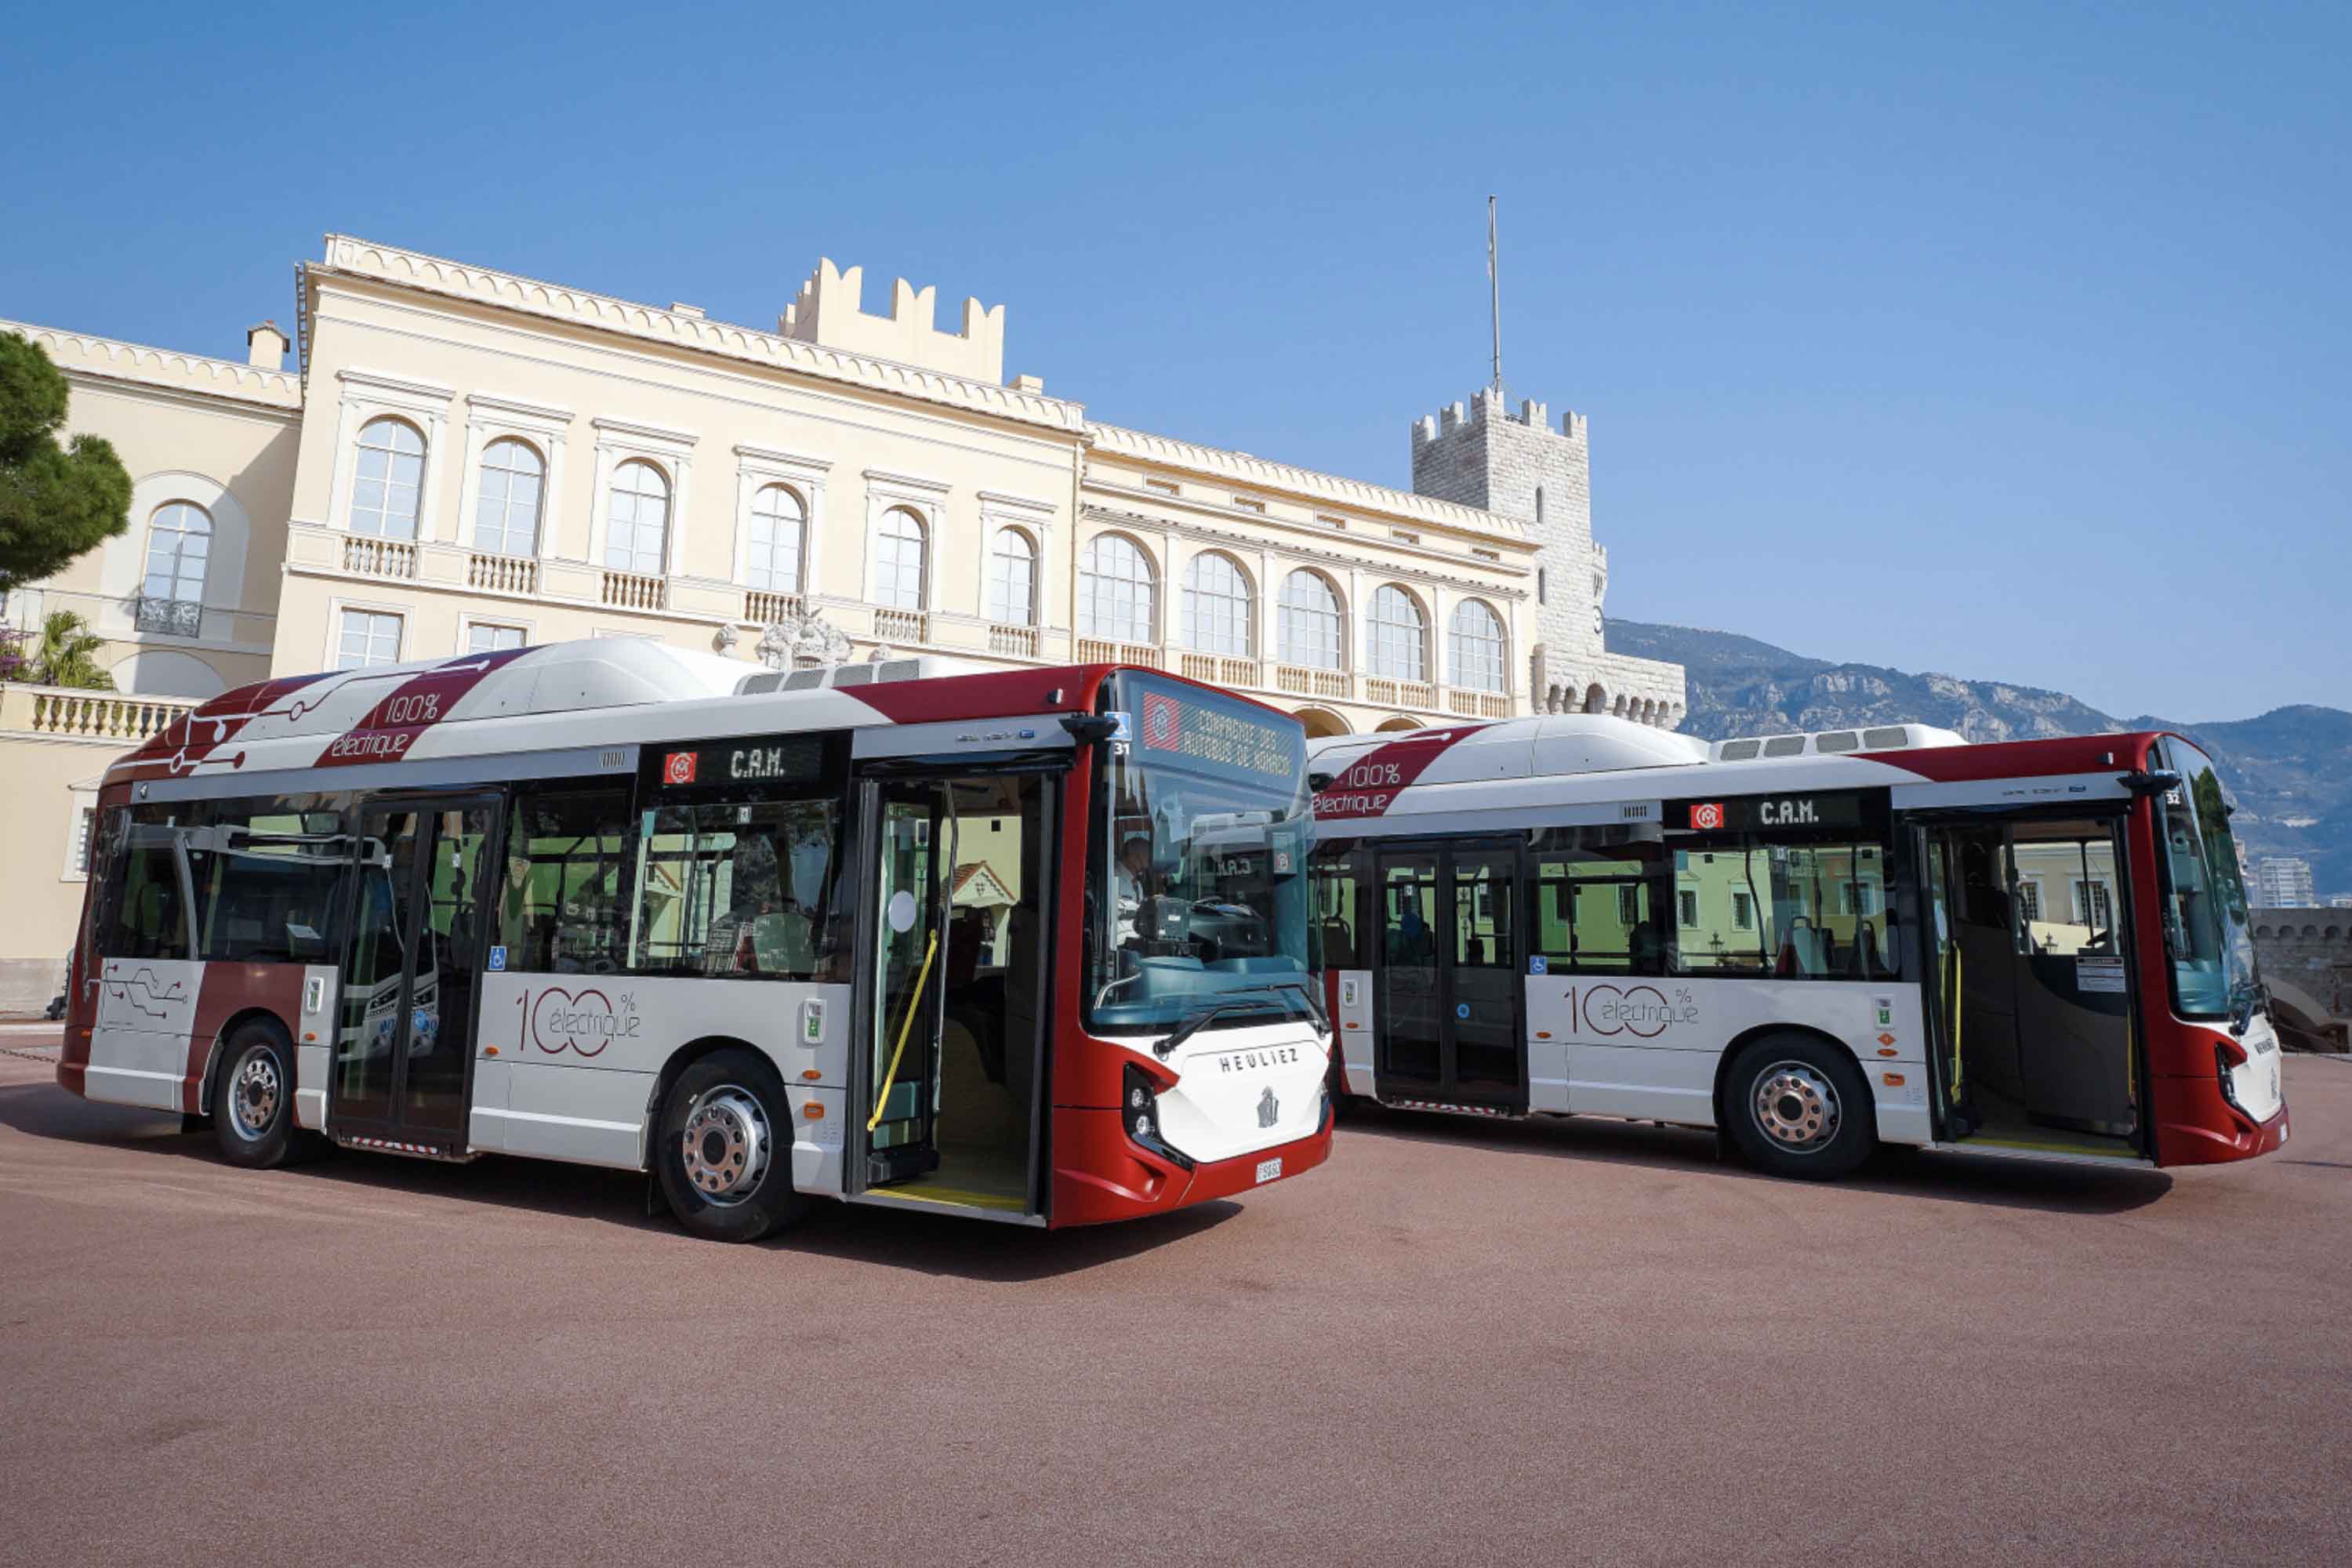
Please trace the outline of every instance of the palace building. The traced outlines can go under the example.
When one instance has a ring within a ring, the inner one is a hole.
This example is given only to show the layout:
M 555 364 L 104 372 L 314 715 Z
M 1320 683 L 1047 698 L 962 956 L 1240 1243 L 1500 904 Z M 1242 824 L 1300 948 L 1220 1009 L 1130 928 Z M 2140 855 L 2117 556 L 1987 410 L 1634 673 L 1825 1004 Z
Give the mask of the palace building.
M 72 385 L 68 430 L 110 439 L 135 481 L 131 527 L 54 578 L 10 593 L 0 619 L 19 629 L 72 609 L 101 637 L 115 693 L 0 684 L 0 761 L 16 803 L 0 839 L 19 913 L 0 947 L 0 1011 L 39 1007 L 56 990 L 79 905 L 96 783 L 110 759 L 203 699 L 268 675 L 410 660 L 590 636 L 642 637 L 756 660 L 763 645 L 939 653 L 992 666 L 1118 659 L 1172 669 L 1296 711 L 1315 733 L 1357 732 L 1543 711 L 1607 711 L 1672 728 L 1685 711 L 1681 668 L 1609 653 L 1601 632 L 1608 556 L 1591 534 L 1587 421 L 1486 392 L 1411 426 L 1411 491 L 1094 421 L 1034 375 L 1004 376 L 1005 309 L 966 299 L 943 323 L 934 289 L 895 281 L 885 314 L 864 309 L 861 269 L 821 262 L 770 330 L 714 321 L 690 303 L 640 304 L 337 235 L 320 259 L 299 268 L 290 337 L 271 321 L 251 329 L 244 363 L 0 321 L 44 347 Z

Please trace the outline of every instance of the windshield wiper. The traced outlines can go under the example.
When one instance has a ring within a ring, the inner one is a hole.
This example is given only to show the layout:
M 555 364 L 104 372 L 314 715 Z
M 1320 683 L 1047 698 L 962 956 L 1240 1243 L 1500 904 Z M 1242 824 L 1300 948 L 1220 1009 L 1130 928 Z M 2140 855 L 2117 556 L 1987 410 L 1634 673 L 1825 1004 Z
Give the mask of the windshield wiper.
M 1253 1002 L 1236 1002 L 1229 1001 L 1212 1005 L 1189 1014 L 1178 1026 L 1152 1047 L 1156 1057 L 1164 1060 L 1181 1044 L 1215 1017 L 1227 1013 L 1262 1010 L 1263 1004 Z
M 1265 985 L 1237 988 L 1243 990 L 1275 993 L 1295 992 L 1306 1005 L 1307 1015 L 1320 1035 L 1328 1037 L 1331 1032 L 1331 1025 L 1320 1000 L 1315 995 L 1313 986 L 1305 979 L 1290 979 L 1268 983 Z
M 2232 1013 L 2230 1031 L 2233 1037 L 2242 1037 L 2249 1028 L 2255 1014 L 2264 1000 L 2263 988 L 2257 981 L 2246 980 L 2233 983 L 2230 998 Z
M 1304 1004 L 1307 1016 L 1321 1037 L 1328 1038 L 1332 1031 L 1327 1016 L 1304 980 L 1291 980 L 1250 986 L 1234 987 L 1216 994 L 1228 999 L 1239 994 L 1284 997 L 1295 993 Z M 1224 999 L 1189 1014 L 1177 1028 L 1153 1047 L 1155 1055 L 1164 1060 L 1175 1048 L 1215 1017 L 1230 1013 L 1260 1010 L 1264 1004 Z

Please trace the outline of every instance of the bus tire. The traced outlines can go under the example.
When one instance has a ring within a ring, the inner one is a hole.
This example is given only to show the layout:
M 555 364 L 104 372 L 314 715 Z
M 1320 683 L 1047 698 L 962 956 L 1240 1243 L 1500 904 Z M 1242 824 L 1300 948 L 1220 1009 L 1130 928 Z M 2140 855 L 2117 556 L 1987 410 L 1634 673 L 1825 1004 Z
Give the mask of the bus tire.
M 294 1054 L 285 1031 L 271 1021 L 256 1018 L 236 1027 L 220 1051 L 210 1099 L 215 1139 L 224 1158 L 233 1165 L 252 1169 L 274 1168 L 286 1163 L 296 1143 Z
M 1861 1072 L 1842 1049 L 1803 1034 L 1766 1035 L 1739 1050 L 1725 1079 L 1723 1111 L 1731 1137 L 1748 1163 L 1769 1174 L 1828 1181 L 1849 1173 L 1869 1158 L 1876 1145 L 1874 1105 Z
M 799 1218 L 809 1203 L 793 1185 L 791 1105 L 772 1064 L 747 1047 L 728 1047 L 703 1057 L 684 1068 L 664 1100 L 653 1151 L 655 1172 L 666 1202 L 683 1228 L 700 1238 L 737 1243 L 759 1240 Z

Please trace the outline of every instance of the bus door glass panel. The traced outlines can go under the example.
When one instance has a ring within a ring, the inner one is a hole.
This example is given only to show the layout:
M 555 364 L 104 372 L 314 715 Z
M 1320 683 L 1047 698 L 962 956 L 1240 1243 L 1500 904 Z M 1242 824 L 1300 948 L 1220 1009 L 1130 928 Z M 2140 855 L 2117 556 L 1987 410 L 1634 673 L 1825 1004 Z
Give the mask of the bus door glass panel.
M 940 893 L 943 788 L 939 783 L 893 783 L 869 785 L 868 800 L 877 812 L 878 861 L 874 887 L 875 927 L 872 984 L 874 1030 L 868 1070 L 869 1100 L 862 1113 L 874 1121 L 867 1133 L 870 1184 L 921 1175 L 939 1163 L 932 1137 L 947 937 Z
M 1524 995 L 1513 907 L 1517 885 L 1517 854 L 1509 848 L 1459 848 L 1446 852 L 1451 885 L 1448 1009 L 1441 1014 L 1441 1026 L 1450 1037 L 1454 1081 L 1486 1092 L 1516 1090 L 1524 1081 L 1521 1005 Z
M 406 1022 L 411 1034 L 405 1053 L 402 1121 L 405 1126 L 456 1131 L 463 1128 L 483 950 L 487 897 L 496 891 L 484 884 L 498 814 L 491 805 L 437 809 L 430 814 L 431 847 L 424 872 L 423 928 L 416 946 L 417 972 Z
M 1948 1110 L 1956 1106 L 1965 1089 L 1966 1039 L 1957 1002 L 1960 958 L 1953 927 L 1951 843 L 1945 832 L 1921 827 L 1912 831 L 1912 851 L 1925 900 L 1921 944 L 1927 966 L 1922 991 L 1940 1103 Z
M 1381 951 L 1375 1023 L 1378 1052 L 1376 1069 L 1384 1090 L 1392 1080 L 1401 1087 L 1433 1088 L 1442 1080 L 1442 990 L 1438 939 L 1438 855 L 1435 851 L 1381 850 L 1376 858 Z
M 2020 1048 L 2020 1096 L 2029 1120 L 2039 1125 L 2118 1137 L 2130 1136 L 2137 1129 L 2131 1050 L 2127 936 L 2121 921 L 2122 889 L 2116 821 L 2015 823 L 2011 834 L 2014 991 Z
M 414 890 L 416 857 L 425 836 L 421 815 L 413 809 L 367 806 L 360 814 L 353 916 L 343 966 L 331 1074 L 331 1115 L 340 1121 L 386 1124 L 393 1120 L 395 1061 L 407 1038 L 404 1009 L 409 952 L 415 942 L 418 910 Z
M 456 1136 L 463 1126 L 488 889 L 483 885 L 498 810 L 494 803 L 459 805 L 368 805 L 361 809 L 354 915 L 346 953 L 331 1083 L 331 1115 L 335 1121 Z

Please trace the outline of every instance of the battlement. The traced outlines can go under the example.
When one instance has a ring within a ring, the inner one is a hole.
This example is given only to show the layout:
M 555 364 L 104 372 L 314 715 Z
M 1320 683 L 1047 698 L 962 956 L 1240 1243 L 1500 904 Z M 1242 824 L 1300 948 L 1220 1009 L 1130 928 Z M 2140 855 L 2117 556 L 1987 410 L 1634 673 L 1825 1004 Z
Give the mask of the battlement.
M 824 258 L 779 319 L 779 331 L 785 337 L 849 353 L 877 357 L 976 381 L 1003 383 L 1004 307 L 983 308 L 975 297 L 963 300 L 961 329 L 942 331 L 935 324 L 937 289 L 929 285 L 919 290 L 902 278 L 895 279 L 888 314 L 874 315 L 862 310 L 862 266 L 841 269 Z
M 1457 400 L 1434 414 L 1413 421 L 1412 440 L 1416 449 L 1471 427 L 1492 422 L 1507 422 L 1553 435 L 1548 404 L 1533 399 L 1521 399 L 1516 411 L 1505 408 L 1501 395 L 1490 387 L 1476 393 L 1467 405 Z M 1572 411 L 1563 411 L 1557 434 L 1569 440 L 1581 442 L 1589 439 L 1588 417 Z

